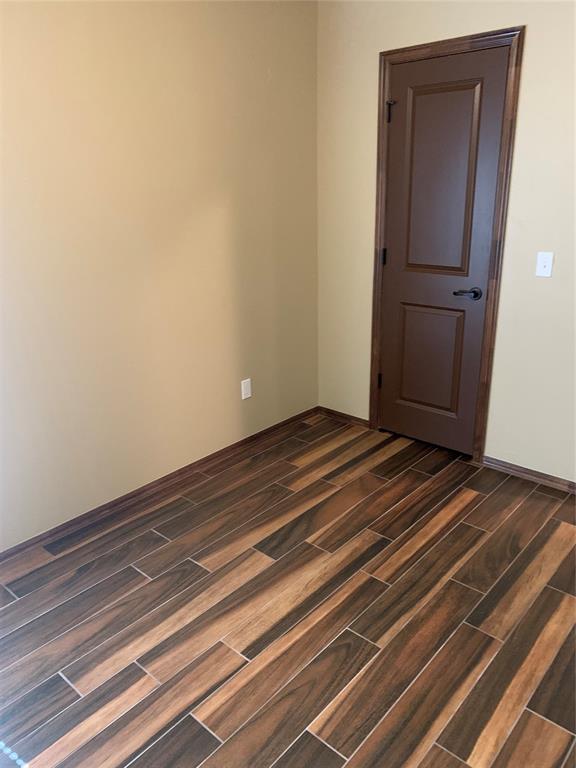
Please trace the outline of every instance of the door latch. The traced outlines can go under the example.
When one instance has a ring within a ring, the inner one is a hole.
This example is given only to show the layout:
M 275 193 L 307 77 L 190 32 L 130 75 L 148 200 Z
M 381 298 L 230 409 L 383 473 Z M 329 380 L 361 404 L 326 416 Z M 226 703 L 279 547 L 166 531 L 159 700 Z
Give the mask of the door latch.
M 478 287 L 474 287 L 470 289 L 464 289 L 453 291 L 453 296 L 463 296 L 471 299 L 475 301 L 479 300 L 483 294 L 482 290 Z

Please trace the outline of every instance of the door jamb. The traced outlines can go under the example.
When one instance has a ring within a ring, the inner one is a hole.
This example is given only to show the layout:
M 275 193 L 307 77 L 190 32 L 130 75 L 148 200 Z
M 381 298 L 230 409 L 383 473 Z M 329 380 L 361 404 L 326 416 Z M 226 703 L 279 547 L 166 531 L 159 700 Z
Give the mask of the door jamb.
M 511 172 L 514 132 L 516 122 L 521 63 L 525 26 L 511 28 L 392 50 L 380 53 L 379 82 L 375 248 L 374 262 L 369 424 L 373 430 L 381 427 L 379 416 L 379 377 L 382 373 L 381 349 L 382 333 L 382 284 L 384 276 L 382 253 L 386 243 L 385 205 L 386 201 L 388 126 L 386 118 L 387 102 L 390 98 L 390 69 L 392 65 L 430 58 L 504 46 L 510 47 L 504 107 L 502 133 L 496 193 L 495 210 L 486 300 L 486 310 L 482 345 L 479 389 L 474 431 L 473 458 L 477 461 L 483 459 L 492 370 L 505 229 Z

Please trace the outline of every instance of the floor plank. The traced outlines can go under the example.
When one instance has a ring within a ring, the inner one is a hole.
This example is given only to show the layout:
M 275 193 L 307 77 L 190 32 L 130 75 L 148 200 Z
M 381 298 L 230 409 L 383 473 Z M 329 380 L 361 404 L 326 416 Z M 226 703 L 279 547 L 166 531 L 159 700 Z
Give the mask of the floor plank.
M 25 693 L 63 668 L 99 645 L 128 626 L 134 621 L 198 581 L 206 572 L 191 561 L 186 561 L 157 579 L 146 584 L 102 611 L 42 646 L 6 669 L 0 677 L 0 699 L 7 702 Z
M 6 667 L 95 614 L 103 607 L 113 603 L 149 581 L 134 568 L 128 567 L 100 582 L 94 586 L 27 623 L 0 639 L 0 669 Z
M 387 545 L 388 541 L 370 531 L 365 530 L 337 552 L 315 561 L 309 573 L 304 572 L 301 578 L 282 593 L 281 598 L 252 613 L 246 620 L 226 636 L 226 642 L 244 655 L 250 658 L 256 656 L 272 642 L 293 626 L 343 584 Z
M 550 586 L 576 596 L 576 545 L 565 557 L 554 574 L 548 582 Z
M 372 523 L 405 498 L 410 496 L 425 480 L 425 476 L 418 472 L 408 471 L 389 482 L 363 501 L 349 510 L 324 529 L 310 537 L 310 541 L 320 547 L 329 551 L 335 551 L 363 529 Z
M 50 561 L 55 558 L 40 544 L 26 546 L 22 551 L 15 554 L 3 557 L 0 561 L 0 583 L 5 584 L 13 582 Z
M 60 763 L 61 768 L 69 768 L 92 765 L 102 768 L 116 768 L 124 764 L 130 757 L 135 756 L 154 740 L 161 731 L 188 712 L 214 688 L 223 682 L 246 662 L 243 658 L 222 644 L 217 644 L 185 668 L 168 682 L 161 686 L 113 722 L 69 757 Z
M 349 445 L 368 432 L 365 428 L 358 426 L 341 425 L 342 427 L 323 438 L 317 440 L 311 445 L 307 445 L 303 447 L 298 451 L 291 455 L 291 463 L 298 467 L 302 468 L 318 461 L 335 451 L 342 449 L 342 447 Z
M 411 439 L 405 438 L 401 438 L 392 435 L 381 443 L 370 448 L 325 475 L 325 479 L 342 487 L 379 464 L 383 461 L 393 456 L 412 443 Z
M 189 502 L 182 500 L 177 500 L 161 506 L 132 522 L 127 523 L 67 553 L 55 558 L 24 576 L 8 584 L 11 590 L 20 597 L 44 586 L 49 582 L 90 562 L 102 555 L 107 554 L 149 529 L 162 522 L 192 508 Z
M 413 468 L 429 475 L 436 475 L 450 464 L 459 458 L 458 452 L 443 448 L 436 448 L 435 450 L 413 465 Z
M 302 768 L 306 766 L 317 768 L 340 768 L 344 763 L 344 759 L 308 732 L 306 730 L 282 756 L 279 760 L 274 763 L 274 768 Z
M 301 671 L 205 762 L 203 768 L 266 768 L 286 750 L 313 719 L 348 682 L 355 676 L 377 651 L 375 646 L 350 631 L 346 630 Z
M 429 444 L 418 441 L 413 441 L 398 452 L 386 459 L 371 470 L 373 474 L 390 480 L 403 472 L 412 466 L 422 458 L 430 453 L 434 450 L 434 446 Z
M 576 525 L 576 496 L 571 493 L 559 507 L 555 514 L 556 519 L 575 525 Z
M 246 549 L 257 544 L 287 523 L 297 518 L 302 514 L 336 492 L 336 487 L 322 480 L 318 480 L 306 488 L 288 497 L 207 547 L 200 550 L 195 556 L 194 560 L 210 570 L 220 568 Z
M 314 556 L 300 568 L 295 565 L 295 550 L 276 562 L 263 573 L 150 650 L 137 660 L 158 679 L 165 680 L 191 658 L 217 639 L 222 638 L 233 647 L 241 647 L 243 655 L 252 656 L 288 629 L 360 568 L 383 544 L 366 534 L 339 556 L 326 554 L 317 549 Z M 304 552 L 315 549 L 304 543 L 299 549 Z
M 189 500 L 199 503 L 217 495 L 230 492 L 245 483 L 247 479 L 256 474 L 263 469 L 287 458 L 303 445 L 297 440 L 292 438 L 270 448 L 263 452 L 241 461 L 213 477 L 193 487 L 183 494 Z
M 323 412 L 315 412 L 310 415 L 305 417 L 304 421 L 309 425 L 314 425 L 325 420 L 329 416 Z
M 358 619 L 352 625 L 352 629 L 383 648 L 402 628 L 443 586 L 459 568 L 463 561 L 472 554 L 484 536 L 484 532 L 461 523 L 424 556 Z
M 323 477 L 328 477 L 333 471 L 342 467 L 352 460 L 379 446 L 390 438 L 389 433 L 382 433 L 365 431 L 350 441 L 325 454 L 316 460 L 303 466 L 284 480 L 283 484 L 295 491 L 300 490 Z
M 524 712 L 492 766 L 492 768 L 561 768 L 572 744 L 572 739 L 571 735 L 535 714 L 528 712 Z
M 498 643 L 482 633 L 466 625 L 462 625 L 373 731 L 347 764 L 351 768 L 410 768 L 418 765 L 482 673 L 498 649 Z
M 297 673 L 307 664 L 385 590 L 386 586 L 366 575 L 358 573 L 328 599 L 286 633 L 271 644 L 248 665 L 207 699 L 194 711 L 194 715 L 222 739 L 227 738 L 251 717 Z
M 442 748 L 435 744 L 427 754 L 423 761 L 419 763 L 418 768 L 466 768 L 466 765 L 456 757 L 447 752 Z
M 411 568 L 423 555 L 469 514 L 483 496 L 472 489 L 462 488 L 452 494 L 434 510 L 421 518 L 403 534 L 393 541 L 391 545 L 378 555 L 366 566 L 366 570 L 382 580 L 392 584 Z
M 528 705 L 530 709 L 570 731 L 576 734 L 576 662 L 575 658 L 576 638 L 576 630 L 573 630 L 567 637 L 531 699 Z
M 159 679 L 167 680 L 190 659 L 195 657 L 218 638 L 225 637 L 238 625 L 246 621 L 252 613 L 264 608 L 274 600 L 278 600 L 285 590 L 299 590 L 302 579 L 309 578 L 309 574 L 315 570 L 317 561 L 323 556 L 319 553 L 313 553 L 310 559 L 308 549 L 296 550 L 235 591 L 150 648 L 138 658 L 138 662 Z M 301 557 L 301 551 L 305 556 Z
M 164 543 L 162 537 L 151 531 L 149 531 L 108 553 L 56 579 L 50 581 L 44 586 L 28 594 L 0 612 L 0 637 L 43 614 L 72 597 L 79 594 L 132 563 L 141 556 L 153 551 Z
M 169 482 L 140 490 L 0 559 L 0 768 L 20 764 L 36 768 L 84 766 L 155 768 L 498 768 L 509 766 L 576 768 L 574 669 L 576 602 L 574 496 L 477 465 L 458 453 L 314 412 L 310 417 L 285 424 L 174 475 Z
M 504 482 L 509 476 L 502 472 L 490 468 L 484 467 L 476 474 L 466 481 L 465 486 L 484 494 L 490 494 Z
M 216 514 L 220 513 L 260 491 L 270 484 L 275 483 L 291 473 L 294 469 L 293 465 L 285 461 L 279 461 L 249 477 L 244 483 L 231 488 L 223 489 L 205 501 L 194 506 L 192 511 L 181 514 L 171 519 L 166 523 L 154 526 L 160 534 L 170 539 L 176 538 L 197 527 L 211 518 Z
M 308 429 L 298 433 L 298 439 L 306 442 L 311 443 L 321 438 L 342 428 L 342 422 L 332 419 L 327 418 L 308 428 Z
M 130 764 L 130 768 L 159 768 L 163 765 L 167 768 L 196 768 L 220 745 L 220 741 L 191 716 L 187 715 Z
M 245 553 L 220 572 L 206 577 L 158 604 L 154 604 L 151 610 L 139 611 L 132 621 L 126 623 L 83 654 L 79 655 L 63 668 L 66 676 L 82 694 L 88 693 L 132 661 L 175 633 L 182 627 L 222 600 L 228 597 L 259 574 L 265 571 L 270 560 L 260 553 L 250 551 Z M 293 562 L 292 567 L 297 568 L 299 563 Z
M 388 538 L 394 539 L 401 535 L 412 525 L 428 513 L 478 470 L 462 461 L 456 461 L 424 484 L 417 490 L 415 494 L 385 513 L 382 517 L 369 527 Z
M 3 608 L 7 606 L 15 600 L 15 598 L 4 586 L 0 585 L 0 608 Z M 3 612 L 0 610 L 0 618 Z
M 557 505 L 556 500 L 538 493 L 533 493 L 519 506 L 485 542 L 455 576 L 458 580 L 474 588 L 484 592 L 488 591 L 551 516 Z
M 535 483 L 516 477 L 510 477 L 494 490 L 483 503 L 478 506 L 474 513 L 469 518 L 470 523 L 489 531 L 494 531 L 520 504 L 536 487 Z
M 438 740 L 440 744 L 474 768 L 488 768 L 502 747 L 511 729 L 523 711 L 573 626 L 575 599 L 546 587 L 505 643 L 483 676 Z
M 555 572 L 558 565 L 571 550 L 574 542 L 573 530 L 569 524 L 550 519 L 531 541 L 479 604 L 472 614 L 469 620 L 471 624 L 496 637 L 504 639 L 522 616 Z
M 6 744 L 13 745 L 79 699 L 79 694 L 59 675 L 54 675 L 10 704 L 0 709 L 0 737 Z
M 156 681 L 135 665 L 130 665 L 94 692 L 76 702 L 30 735 L 14 744 L 13 748 L 24 761 L 32 765 L 41 764 L 43 768 L 53 768 L 136 704 L 158 686 Z
M 568 495 L 568 491 L 564 490 L 560 490 L 544 484 L 539 484 L 537 487 L 537 491 L 547 495 L 549 495 L 562 501 L 566 499 Z
M 148 555 L 136 561 L 135 565 L 143 572 L 151 577 L 155 577 L 187 558 L 192 557 L 202 549 L 208 546 L 276 504 L 291 494 L 289 490 L 277 484 L 273 484 L 266 487 L 244 500 L 218 514 L 184 534 L 167 543 L 163 540 L 164 546 Z
M 260 436 L 232 449 L 227 449 L 224 455 L 218 455 L 201 460 L 197 464 L 198 470 L 210 476 L 216 475 L 245 459 L 256 455 L 290 438 L 299 438 L 300 434 L 309 429 L 309 424 L 305 421 L 300 420 L 282 426 L 270 433 Z
M 330 547 L 322 547 L 321 541 L 322 533 L 353 507 L 382 487 L 385 482 L 371 474 L 367 473 L 309 509 L 305 512 L 287 523 L 256 544 L 256 548 L 273 558 L 278 558 L 282 556 L 299 543 L 307 539 L 321 547 L 333 551 Z
M 89 521 L 84 525 L 76 527 L 62 536 L 51 538 L 44 546 L 50 553 L 57 556 L 72 550 L 116 529 L 127 523 L 132 523 L 151 514 L 156 510 L 174 503 L 180 503 L 183 509 L 189 509 L 191 505 L 182 500 L 181 495 L 175 486 L 170 490 L 164 489 L 144 497 L 141 501 L 136 500 L 113 507 L 109 512 Z M 185 478 L 186 488 L 205 481 L 207 477 L 199 473 L 195 473 Z M 180 485 L 185 481 L 181 480 Z
M 564 762 L 561 768 L 576 768 L 576 740 L 573 744 L 568 756 Z
M 440 591 L 374 659 L 322 713 L 310 726 L 310 730 L 342 754 L 349 757 L 360 745 L 395 702 L 454 632 L 480 598 L 474 591 L 454 582 L 448 582 Z

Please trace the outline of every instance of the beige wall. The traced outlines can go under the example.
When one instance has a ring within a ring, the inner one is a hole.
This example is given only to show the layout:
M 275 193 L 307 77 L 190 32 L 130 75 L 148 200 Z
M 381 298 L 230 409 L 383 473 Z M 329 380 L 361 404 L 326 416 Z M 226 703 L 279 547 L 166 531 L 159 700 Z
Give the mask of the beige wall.
M 318 189 L 319 307 L 319 378 L 321 404 L 366 418 L 368 411 L 369 360 L 375 185 L 378 51 L 522 24 L 527 26 L 509 210 L 486 455 L 565 478 L 575 478 L 574 433 L 574 6 L 570 3 L 542 3 L 406 2 L 320 2 L 318 27 Z M 536 251 L 551 250 L 557 254 L 553 279 L 534 278 Z
M 2 213 L 1 276 L 2 456 L 0 550 L 317 403 L 316 262 L 316 6 L 310 3 L 89 3 L 18 3 L 2 3 L 1 68 Z M 254 398 L 240 402 L 240 379 L 253 377 Z
M 11 545 L 317 403 L 360 416 L 367 416 L 374 206 L 378 51 L 516 24 L 528 25 L 511 196 L 487 454 L 561 477 L 574 477 L 573 258 L 573 110 L 572 11 L 569 4 L 326 2 L 166 2 L 21 2 L 0 4 L 1 211 L 0 292 L 1 435 L 0 548 Z M 535 251 L 553 249 L 558 256 L 552 281 L 533 278 Z M 241 402 L 239 379 L 253 377 L 255 397 Z

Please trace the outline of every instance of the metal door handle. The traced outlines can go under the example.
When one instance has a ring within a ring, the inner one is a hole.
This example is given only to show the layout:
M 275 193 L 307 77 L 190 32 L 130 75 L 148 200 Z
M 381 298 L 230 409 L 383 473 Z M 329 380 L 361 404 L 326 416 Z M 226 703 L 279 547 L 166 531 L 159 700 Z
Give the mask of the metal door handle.
M 469 298 L 475 301 L 479 300 L 483 294 L 482 290 L 478 287 L 474 287 L 470 289 L 465 289 L 453 291 L 453 296 L 464 296 Z

